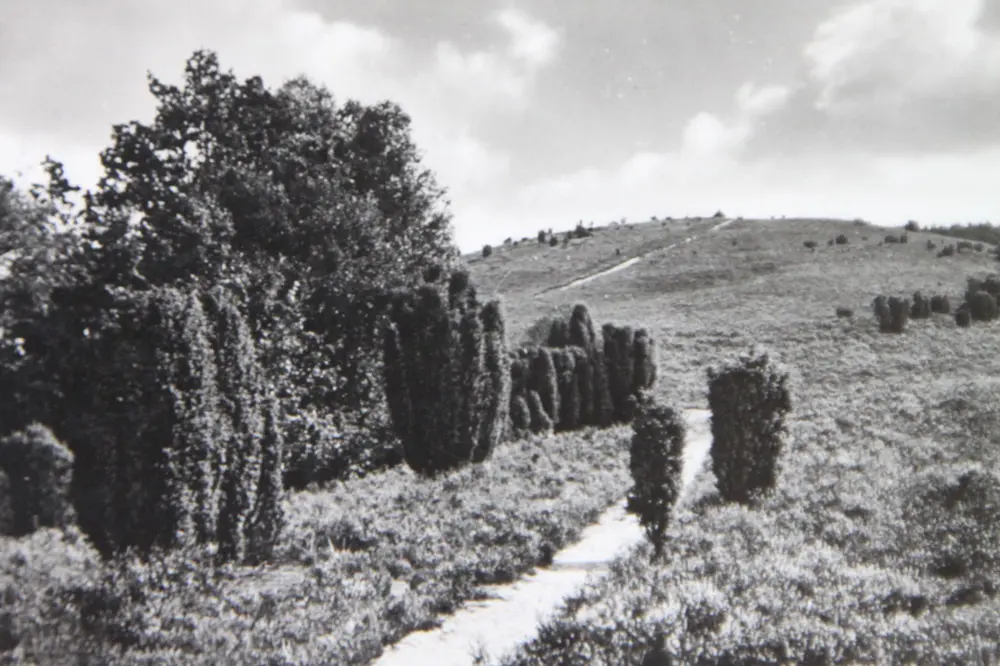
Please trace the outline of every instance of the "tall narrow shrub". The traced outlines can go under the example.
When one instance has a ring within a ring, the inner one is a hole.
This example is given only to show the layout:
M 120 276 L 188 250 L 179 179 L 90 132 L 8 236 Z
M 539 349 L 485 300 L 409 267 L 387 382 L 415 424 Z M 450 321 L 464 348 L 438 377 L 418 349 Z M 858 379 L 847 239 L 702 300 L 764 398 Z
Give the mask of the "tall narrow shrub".
M 527 392 L 527 403 L 530 415 L 530 432 L 537 434 L 546 434 L 553 431 L 554 425 L 548 413 L 546 411 L 542 399 L 537 391 L 531 390 Z
M 283 505 L 284 493 L 283 481 L 284 453 L 284 443 L 280 426 L 279 408 L 276 399 L 269 395 L 262 400 L 263 426 L 261 448 L 261 461 L 257 483 L 257 493 L 246 527 L 247 558 L 252 564 L 270 560 L 285 523 L 285 517 Z
M 243 560 L 246 554 L 246 536 L 250 514 L 254 510 L 260 478 L 264 421 L 262 402 L 264 391 L 264 378 L 250 330 L 232 295 L 220 287 L 205 298 L 206 311 L 213 321 L 212 339 L 217 367 L 216 378 L 220 399 L 220 411 L 223 418 L 212 464 L 217 473 L 214 492 L 220 505 L 217 533 L 220 557 L 226 560 Z
M 664 550 L 666 532 L 670 522 L 673 510 L 681 492 L 682 474 L 682 459 L 686 429 L 682 416 L 673 408 L 657 404 L 650 400 L 636 400 L 631 401 L 637 413 L 632 423 L 633 431 L 630 449 L 630 469 L 634 485 L 629 496 L 629 511 L 637 515 L 654 550 L 654 558 L 661 558 Z
M 713 440 L 711 448 L 712 463 L 721 496 L 727 501 L 747 504 L 775 487 L 777 476 L 777 463 L 782 450 L 786 416 L 791 409 L 791 400 L 788 387 L 788 374 L 770 360 L 768 354 L 753 351 L 718 369 L 708 368 L 708 392 Z
M 553 426 L 558 425 L 559 413 L 559 398 L 558 381 L 551 351 L 546 347 L 541 347 L 535 350 L 531 363 L 530 377 L 527 387 L 529 392 L 533 391 L 538 394 L 541 402 L 542 408 Z
M 576 372 L 576 356 L 573 352 L 573 348 L 555 349 L 552 354 L 556 371 L 559 394 L 560 411 L 558 425 L 558 430 L 563 431 L 575 430 L 581 428 L 580 409 L 580 395 Z
M 47 427 L 34 423 L 22 431 L 11 434 L 0 440 L 0 468 L 9 483 L 6 489 L 9 503 L 9 524 L 6 533 L 16 536 L 26 535 L 41 527 L 65 527 L 74 521 L 74 513 L 69 495 L 74 456 L 63 444 L 58 441 Z
M 611 425 L 614 416 L 602 342 L 598 337 L 588 309 L 585 304 L 577 304 L 573 309 L 569 323 L 569 344 L 585 349 L 590 360 L 588 371 L 592 373 L 591 390 L 581 405 L 582 417 L 585 424 L 603 427 Z
M 910 318 L 915 319 L 923 319 L 930 318 L 932 312 L 930 299 L 926 298 L 920 291 L 914 292 L 910 314 Z
M 489 301 L 483 308 L 481 315 L 485 349 L 485 366 L 487 386 L 483 390 L 497 398 L 483 402 L 484 413 L 480 423 L 480 430 L 472 456 L 472 462 L 477 463 L 485 461 L 505 437 L 509 421 L 511 386 L 511 360 L 507 347 L 507 337 L 504 311 L 500 300 Z
M 395 295 L 384 337 L 386 395 L 394 428 L 402 442 L 404 461 L 419 474 L 431 475 L 460 467 L 471 461 L 480 441 L 495 441 L 503 424 L 500 418 L 502 407 L 494 402 L 509 399 L 508 394 L 498 392 L 503 382 L 491 380 L 487 360 L 487 347 L 482 308 L 467 272 L 458 270 L 449 277 L 446 295 L 435 285 L 423 285 L 415 291 L 400 292 Z M 496 336 L 494 353 L 498 364 L 506 353 L 506 341 Z M 486 316 L 487 320 L 501 312 L 497 305 L 494 313 Z M 492 322 L 493 332 L 503 329 Z

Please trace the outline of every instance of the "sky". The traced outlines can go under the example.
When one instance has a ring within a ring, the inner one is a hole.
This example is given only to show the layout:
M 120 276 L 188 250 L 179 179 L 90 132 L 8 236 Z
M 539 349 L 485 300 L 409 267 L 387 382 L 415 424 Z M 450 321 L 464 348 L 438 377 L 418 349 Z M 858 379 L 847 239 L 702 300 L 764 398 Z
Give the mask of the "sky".
M 456 239 L 464 251 L 583 222 L 713 215 L 863 218 L 884 225 L 1000 221 L 1000 0 L 532 0 L 87 0 L 0 0 L 0 173 L 25 183 L 37 180 L 46 153 L 63 162 L 70 181 L 92 188 L 100 174 L 98 153 L 109 144 L 113 123 L 152 119 L 155 106 L 146 86 L 146 72 L 179 84 L 185 62 L 196 49 L 210 49 L 241 78 L 260 74 L 270 88 L 301 74 L 328 87 L 338 100 L 395 101 L 413 118 L 413 137 L 450 199 Z

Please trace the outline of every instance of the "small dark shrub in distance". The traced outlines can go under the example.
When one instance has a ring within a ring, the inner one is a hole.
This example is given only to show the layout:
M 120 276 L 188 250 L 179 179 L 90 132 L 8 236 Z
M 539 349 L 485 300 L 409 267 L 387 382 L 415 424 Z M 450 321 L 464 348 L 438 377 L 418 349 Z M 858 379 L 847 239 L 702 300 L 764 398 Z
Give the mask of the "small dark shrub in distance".
M 818 245 L 816 241 L 814 240 L 804 241 L 804 246 L 808 249 L 812 250 L 816 249 L 817 245 Z
M 884 241 L 887 244 L 896 244 L 901 242 L 901 238 L 895 235 L 890 234 L 885 236 Z
M 930 300 L 919 291 L 914 293 L 910 314 L 910 318 L 915 319 L 926 319 L 931 317 L 931 309 Z
M 951 314 L 951 307 L 949 298 L 945 295 L 933 295 L 930 300 L 930 308 L 933 313 L 942 314 Z
M 889 312 L 889 317 L 883 330 L 885 332 L 900 334 L 904 332 L 911 307 L 909 299 L 898 297 L 890 297 L 888 302 Z
M 836 316 L 839 318 L 849 318 L 853 317 L 853 311 L 851 308 L 843 307 L 836 307 Z
M 493 249 L 491 245 L 488 244 L 483 246 L 482 251 L 482 258 L 486 258 L 490 257 L 493 253 Z
M 940 250 L 937 256 L 940 258 L 953 256 L 955 253 L 955 245 L 949 244 Z
M 15 536 L 27 535 L 41 527 L 66 527 L 74 521 L 75 516 L 69 496 L 74 458 L 72 452 L 56 439 L 48 428 L 36 423 L 28 426 L 25 430 L 11 434 L 0 440 L 0 468 L 8 480 L 9 517 L 8 534 Z
M 906 231 L 915 232 L 919 231 L 920 227 L 918 221 L 911 220 L 906 223 L 905 227 L 904 227 Z
M 830 247 L 834 246 L 834 239 L 830 239 L 827 241 L 827 245 Z
M 844 245 L 848 244 L 848 239 L 845 234 L 840 234 L 836 237 L 835 241 L 837 245 Z
M 933 251 L 937 247 L 933 240 L 928 239 L 930 240 L 927 240 L 926 247 L 928 251 Z
M 899 236 L 899 242 L 902 244 L 908 243 L 908 234 L 904 232 L 904 233 Z
M 710 368 L 708 372 L 708 402 L 712 413 L 711 426 L 713 440 L 710 453 L 720 495 L 725 501 L 747 504 L 774 488 L 777 480 L 777 463 L 783 447 L 783 437 L 786 431 L 785 417 L 792 409 L 787 373 L 771 360 L 768 354 L 752 351 L 718 369 Z
M 547 235 L 544 229 L 537 232 L 537 240 L 539 244 L 544 244 L 547 240 Z
M 633 432 L 630 448 L 630 470 L 634 484 L 629 497 L 629 512 L 637 515 L 654 550 L 654 558 L 662 558 L 669 523 L 681 490 L 682 457 L 685 440 L 685 425 L 681 414 L 673 408 L 657 404 L 651 399 L 644 396 L 638 399 L 632 398 L 636 415 L 632 424 Z
M 559 240 L 557 236 L 553 235 L 549 238 L 549 246 L 551 247 L 555 247 L 559 245 Z
M 724 213 L 720 210 L 713 215 L 713 219 L 725 219 L 726 217 Z
M 967 301 L 971 318 L 975 321 L 991 321 L 997 318 L 998 314 L 998 307 L 996 299 L 994 296 L 985 291 L 976 291 L 968 295 Z
M 888 319 L 889 315 L 888 301 L 884 295 L 877 295 L 872 302 L 873 313 L 875 318 L 880 324 L 884 321 Z
M 971 316 L 971 312 L 968 303 L 963 302 L 956 310 L 955 315 L 956 325 L 961 328 L 967 328 L 971 326 L 972 317 Z

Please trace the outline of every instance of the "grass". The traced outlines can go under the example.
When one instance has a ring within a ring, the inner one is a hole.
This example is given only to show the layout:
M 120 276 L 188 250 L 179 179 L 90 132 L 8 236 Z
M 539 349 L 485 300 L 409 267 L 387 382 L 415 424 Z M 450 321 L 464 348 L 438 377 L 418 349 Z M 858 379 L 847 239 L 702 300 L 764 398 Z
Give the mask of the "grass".
M 918 494 L 920 478 L 931 488 L 953 486 L 967 468 L 990 471 L 997 463 L 991 436 L 999 424 L 1000 323 L 958 329 L 949 315 L 910 323 L 904 335 L 882 335 L 871 317 L 870 300 L 877 294 L 946 293 L 957 305 L 970 275 L 985 276 L 996 264 L 984 251 L 939 258 L 925 246 L 935 233 L 910 233 L 908 244 L 879 245 L 889 231 L 855 223 L 817 220 L 737 221 L 712 233 L 716 220 L 690 220 L 595 230 L 594 236 L 551 248 L 532 241 L 469 262 L 482 293 L 505 294 L 511 342 L 516 344 L 538 319 L 586 302 L 597 325 L 609 321 L 646 326 L 658 341 L 658 398 L 676 406 L 704 405 L 705 368 L 753 342 L 765 344 L 792 370 L 794 410 L 777 492 L 753 511 L 719 505 L 710 472 L 700 482 L 701 501 L 680 514 L 671 530 L 667 566 L 652 566 L 644 547 L 618 563 L 605 583 L 587 589 L 510 664 L 596 663 L 637 664 L 658 638 L 686 663 L 820 662 L 852 656 L 861 663 L 911 651 L 916 663 L 990 663 L 981 653 L 998 639 L 998 604 L 981 588 L 993 564 L 947 579 L 927 571 L 937 536 L 907 528 L 947 514 Z M 398 469 L 290 496 L 286 509 L 291 521 L 277 561 L 268 567 L 211 569 L 203 564 L 204 553 L 178 553 L 145 566 L 104 567 L 79 537 L 46 530 L 24 539 L 0 539 L 0 650 L 6 663 L 173 663 L 364 664 L 410 630 L 434 625 L 461 602 L 481 596 L 483 585 L 512 579 L 545 561 L 628 489 L 627 429 L 528 440 L 506 446 L 489 463 L 428 482 Z M 639 255 L 644 258 L 631 268 L 566 291 L 550 289 Z M 837 306 L 855 309 L 854 319 L 836 318 Z M 911 516 L 903 509 L 927 505 L 927 515 Z M 844 232 L 848 245 L 825 244 Z M 883 609 L 920 606 L 916 614 Z M 812 654 L 809 640 L 832 653 Z M 948 604 L 958 598 L 979 599 L 967 605 Z

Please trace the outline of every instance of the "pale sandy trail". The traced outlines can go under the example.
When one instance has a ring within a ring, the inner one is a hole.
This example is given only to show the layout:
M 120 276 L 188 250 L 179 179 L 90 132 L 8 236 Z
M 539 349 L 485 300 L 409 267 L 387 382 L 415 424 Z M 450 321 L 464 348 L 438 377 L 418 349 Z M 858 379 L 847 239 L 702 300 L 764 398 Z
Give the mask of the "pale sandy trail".
M 697 238 L 697 236 L 690 236 L 681 241 L 645 254 L 630 258 L 610 268 L 576 280 L 557 288 L 557 291 L 563 291 L 586 284 L 595 280 L 626 269 L 641 261 L 651 255 L 668 251 L 680 245 L 689 243 Z M 735 219 L 728 219 L 715 225 L 708 230 L 708 234 L 724 228 L 736 221 Z
M 481 654 L 494 661 L 536 635 L 539 624 L 554 615 L 565 599 L 580 589 L 591 578 L 599 578 L 606 574 L 610 563 L 644 540 L 644 534 L 635 517 L 625 513 L 624 499 L 603 513 L 598 522 L 586 528 L 577 542 L 556 554 L 551 566 L 506 585 L 488 586 L 487 591 L 495 598 L 466 604 L 453 615 L 446 618 L 439 629 L 411 633 L 396 644 L 387 648 L 382 657 L 374 662 L 375 666 L 468 666 L 474 662 L 474 655 Z M 710 446 L 709 411 L 701 409 L 691 409 L 684 412 L 688 427 L 682 474 L 682 502 L 687 500 L 693 481 L 704 465 Z

